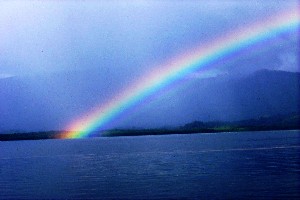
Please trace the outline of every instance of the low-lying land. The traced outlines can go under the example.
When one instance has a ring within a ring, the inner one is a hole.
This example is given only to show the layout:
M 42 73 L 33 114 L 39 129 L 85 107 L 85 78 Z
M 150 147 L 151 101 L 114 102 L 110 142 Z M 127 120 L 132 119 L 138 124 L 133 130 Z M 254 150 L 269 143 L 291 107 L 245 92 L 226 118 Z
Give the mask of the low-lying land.
M 254 119 L 231 122 L 222 122 L 218 121 L 208 122 L 195 121 L 180 127 L 168 129 L 164 128 L 156 129 L 115 129 L 97 132 L 93 133 L 91 137 L 104 137 L 127 136 L 157 135 L 176 134 L 208 133 L 225 132 L 257 131 L 280 130 L 300 130 L 300 114 L 292 114 L 290 115 L 281 115 L 269 117 L 262 117 L 258 119 Z M 25 140 L 55 139 L 61 138 L 61 131 L 49 131 L 45 132 L 16 133 L 0 134 L 0 141 Z

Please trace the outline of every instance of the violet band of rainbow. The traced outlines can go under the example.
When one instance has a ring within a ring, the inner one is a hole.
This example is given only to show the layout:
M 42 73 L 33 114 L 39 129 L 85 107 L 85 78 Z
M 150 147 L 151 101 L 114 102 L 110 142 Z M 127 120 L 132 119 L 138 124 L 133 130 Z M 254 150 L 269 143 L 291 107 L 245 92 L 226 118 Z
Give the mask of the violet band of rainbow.
M 108 123 L 116 118 L 125 111 L 141 102 L 148 97 L 179 79 L 199 69 L 208 67 L 215 62 L 223 59 L 260 42 L 271 39 L 282 33 L 293 31 L 299 31 L 300 18 L 299 13 L 299 8 L 285 11 L 258 22 L 249 25 L 241 29 L 235 30 L 217 39 L 183 54 L 170 60 L 144 76 L 127 88 L 121 93 L 117 95 L 110 101 L 93 109 L 77 120 L 71 123 L 61 135 L 60 138 L 82 138 L 87 137 L 94 131 L 100 129 Z

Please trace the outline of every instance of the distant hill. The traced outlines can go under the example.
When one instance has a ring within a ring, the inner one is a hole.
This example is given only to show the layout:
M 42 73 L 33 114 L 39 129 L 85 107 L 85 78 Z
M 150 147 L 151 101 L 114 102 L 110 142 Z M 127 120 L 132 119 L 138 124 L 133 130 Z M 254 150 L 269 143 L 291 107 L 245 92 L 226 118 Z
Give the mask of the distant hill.
M 278 115 L 284 115 L 292 113 L 299 113 L 299 99 L 300 74 L 290 72 L 262 70 L 243 77 L 235 78 L 228 75 L 223 75 L 211 78 L 190 80 L 171 89 L 153 97 L 142 106 L 137 106 L 130 114 L 126 115 L 126 119 L 121 123 L 113 124 L 117 127 L 157 128 L 165 126 L 176 127 L 197 120 L 205 122 L 210 121 L 238 121 Z M 54 74 L 45 76 L 15 77 L 0 79 L 0 133 L 9 130 L 34 131 L 63 130 L 73 119 L 86 113 L 92 107 L 108 101 L 116 94 L 120 92 L 134 81 L 131 77 L 122 77 L 122 71 L 108 71 L 104 73 L 82 72 L 74 72 L 66 74 Z M 132 72 L 133 77 L 139 77 L 138 73 Z M 110 75 L 108 79 L 107 72 Z
M 149 123 L 157 124 L 157 121 L 161 121 L 160 126 L 168 125 L 172 126 L 180 124 L 184 124 L 195 120 L 196 119 L 203 121 L 234 121 L 278 115 L 283 115 L 293 113 L 299 113 L 300 85 L 300 74 L 290 72 L 262 70 L 244 77 L 236 78 L 229 76 L 220 76 L 212 78 L 195 80 L 187 87 L 180 88 L 175 94 L 163 96 L 145 110 L 140 111 L 136 116 L 131 119 L 128 123 L 142 121 L 147 118 L 152 122 Z M 140 123 L 137 127 L 143 127 L 148 124 Z
M 226 121 L 213 121 L 209 122 L 195 121 L 188 123 L 181 127 L 182 130 L 198 130 L 207 129 L 224 130 L 228 129 L 229 130 L 234 130 L 235 128 L 238 130 L 275 130 L 296 129 L 300 129 L 300 115 L 297 113 L 290 113 L 292 114 L 284 115 L 279 115 L 266 117 L 262 117 L 255 119 L 251 119 L 236 121 L 224 122 Z
M 256 119 L 252 119 L 237 121 L 226 122 L 222 121 L 214 121 L 208 122 L 196 121 L 189 123 L 185 124 L 184 126 L 171 128 L 160 128 L 148 129 L 144 128 L 140 129 L 112 129 L 101 131 L 96 131 L 92 133 L 89 137 L 106 137 L 129 136 L 156 135 L 179 134 L 206 133 L 231 132 L 254 131 L 263 131 L 286 130 L 300 130 L 300 115 L 296 113 L 292 113 L 288 115 L 279 115 L 267 117 L 263 117 Z M 13 132 L 5 134 L 0 134 L 0 141 L 27 140 L 55 139 L 61 139 L 61 131 L 45 131 L 43 132 L 15 133 Z

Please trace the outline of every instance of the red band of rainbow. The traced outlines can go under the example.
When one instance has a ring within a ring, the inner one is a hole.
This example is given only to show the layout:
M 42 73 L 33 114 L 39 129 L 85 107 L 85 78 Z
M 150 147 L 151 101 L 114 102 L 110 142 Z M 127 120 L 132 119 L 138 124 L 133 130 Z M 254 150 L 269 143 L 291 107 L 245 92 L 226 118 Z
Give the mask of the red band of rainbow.
M 298 8 L 293 10 L 289 10 L 248 26 L 242 29 L 236 30 L 217 39 L 197 49 L 192 49 L 192 50 L 172 59 L 168 62 L 158 68 L 158 69 L 147 74 L 128 88 L 107 103 L 96 108 L 72 123 L 67 127 L 67 131 L 61 134 L 61 138 L 80 138 L 87 137 L 94 131 L 100 129 L 106 124 L 114 119 L 126 110 L 134 106 L 156 92 L 169 85 L 179 79 L 195 71 L 209 66 L 218 60 L 223 59 L 231 55 L 255 44 L 259 42 L 274 38 L 279 34 L 293 30 L 299 30 L 299 12 Z

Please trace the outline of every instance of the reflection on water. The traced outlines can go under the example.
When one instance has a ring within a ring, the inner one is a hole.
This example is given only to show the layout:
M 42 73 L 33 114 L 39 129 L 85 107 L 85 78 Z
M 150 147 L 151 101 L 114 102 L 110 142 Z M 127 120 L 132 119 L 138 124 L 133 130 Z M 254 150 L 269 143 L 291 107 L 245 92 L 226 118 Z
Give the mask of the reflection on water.
M 125 198 L 136 199 L 187 198 L 191 199 L 206 198 L 300 198 L 300 131 L 278 131 L 272 132 L 226 133 L 210 134 L 129 137 L 72 140 L 19 141 L 13 142 L 0 142 L 0 198 L 84 198 Z

